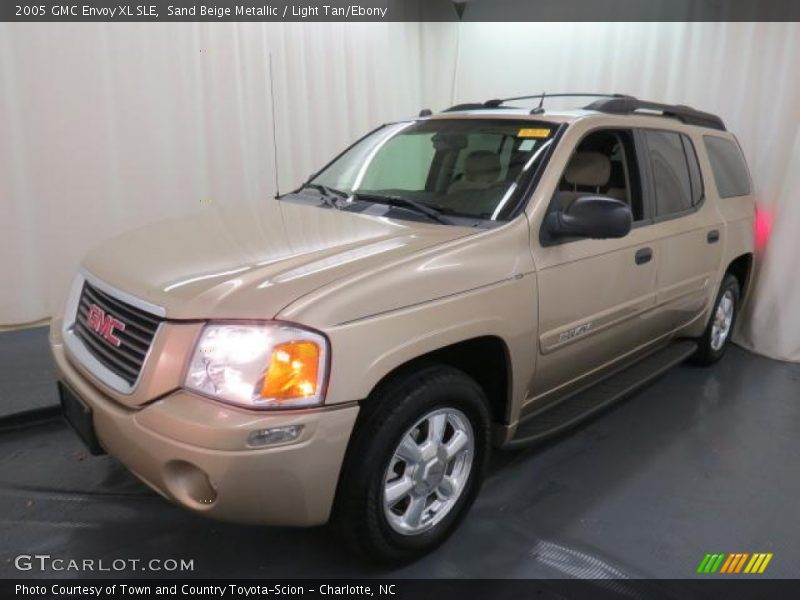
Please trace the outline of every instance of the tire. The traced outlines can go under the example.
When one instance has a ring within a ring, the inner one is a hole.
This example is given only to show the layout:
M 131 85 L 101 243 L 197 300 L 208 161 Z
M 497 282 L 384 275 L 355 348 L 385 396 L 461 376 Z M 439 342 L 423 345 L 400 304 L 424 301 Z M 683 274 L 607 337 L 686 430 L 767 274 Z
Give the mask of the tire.
M 490 450 L 490 419 L 487 399 L 479 385 L 464 373 L 448 366 L 431 365 L 396 377 L 379 387 L 364 404 L 348 449 L 338 487 L 331 525 L 350 547 L 367 558 L 381 562 L 404 562 L 420 556 L 440 545 L 455 529 L 474 501 L 483 480 Z M 459 454 L 449 458 L 446 453 L 460 447 Z M 414 455 L 418 461 L 410 460 L 407 455 Z
M 737 321 L 740 301 L 740 290 L 738 281 L 732 274 L 725 274 L 712 310 L 708 325 L 702 336 L 696 339 L 698 346 L 698 351 L 692 356 L 691 361 L 695 364 L 706 366 L 716 363 L 724 354 L 728 346 Z M 731 311 L 728 321 L 726 317 L 727 310 L 725 306 L 729 306 Z

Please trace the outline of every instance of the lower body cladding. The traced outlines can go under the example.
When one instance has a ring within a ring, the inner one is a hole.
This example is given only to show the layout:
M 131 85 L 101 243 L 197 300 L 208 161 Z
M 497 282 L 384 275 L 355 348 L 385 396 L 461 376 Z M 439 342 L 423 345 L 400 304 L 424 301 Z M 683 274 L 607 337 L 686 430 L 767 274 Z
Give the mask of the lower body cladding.
M 193 511 L 226 521 L 264 525 L 309 526 L 326 523 L 330 515 L 341 466 L 358 411 L 358 405 L 276 413 L 248 411 L 229 406 L 183 391 L 177 391 L 137 410 L 122 406 L 107 397 L 84 378 L 69 362 L 61 345 L 52 347 L 59 378 L 91 408 L 96 437 L 107 452 L 118 459 L 139 478 L 163 496 Z M 283 431 L 289 426 L 298 436 L 293 440 L 266 447 L 253 447 L 253 440 L 269 430 Z

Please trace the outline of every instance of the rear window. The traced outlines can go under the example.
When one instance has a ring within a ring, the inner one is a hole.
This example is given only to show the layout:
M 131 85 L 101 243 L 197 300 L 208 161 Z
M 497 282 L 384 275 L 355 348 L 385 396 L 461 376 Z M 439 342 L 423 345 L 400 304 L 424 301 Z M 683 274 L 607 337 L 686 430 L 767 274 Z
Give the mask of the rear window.
M 704 136 L 704 140 L 719 196 L 724 198 L 748 195 L 751 190 L 750 181 L 747 167 L 738 144 L 729 139 L 713 136 Z

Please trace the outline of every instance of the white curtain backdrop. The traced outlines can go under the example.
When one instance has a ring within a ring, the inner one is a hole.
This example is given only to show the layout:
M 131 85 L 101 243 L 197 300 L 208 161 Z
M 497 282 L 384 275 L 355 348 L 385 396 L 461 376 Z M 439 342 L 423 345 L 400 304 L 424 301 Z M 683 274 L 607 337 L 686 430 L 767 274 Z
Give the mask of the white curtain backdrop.
M 800 184 L 800 24 L 762 23 L 478 23 L 256 24 L 187 23 L 170 24 L 0 24 L 0 326 L 46 319 L 56 308 L 82 255 L 99 241 L 136 225 L 225 203 L 263 201 L 276 193 L 268 58 L 272 54 L 280 190 L 289 190 L 359 135 L 385 121 L 415 115 L 423 106 L 438 110 L 456 102 L 547 91 L 624 92 L 659 101 L 689 104 L 721 115 L 741 141 L 750 164 L 758 198 L 773 219 L 772 235 L 761 257 L 756 289 L 739 341 L 771 357 L 800 361 L 800 234 L 800 203 L 794 198 Z
M 626 93 L 657 101 L 686 104 L 721 115 L 742 144 L 752 173 L 757 199 L 772 222 L 772 235 L 758 258 L 760 266 L 755 289 L 737 341 L 767 356 L 800 362 L 800 147 L 800 23 L 463 23 L 461 27 L 454 100 L 459 102 L 542 92 L 589 92 Z
M 252 205 L 272 197 L 276 190 L 269 63 L 272 54 L 280 190 L 289 191 L 356 138 L 384 122 L 416 115 L 425 104 L 446 105 L 452 92 L 454 23 L 339 23 L 235 24 L 219 23 L 139 24 L 1 24 L 0 36 L 0 327 L 46 319 L 60 304 L 73 273 L 87 251 L 103 239 L 144 223 L 234 202 Z M 437 51 L 443 56 L 426 79 L 423 64 Z

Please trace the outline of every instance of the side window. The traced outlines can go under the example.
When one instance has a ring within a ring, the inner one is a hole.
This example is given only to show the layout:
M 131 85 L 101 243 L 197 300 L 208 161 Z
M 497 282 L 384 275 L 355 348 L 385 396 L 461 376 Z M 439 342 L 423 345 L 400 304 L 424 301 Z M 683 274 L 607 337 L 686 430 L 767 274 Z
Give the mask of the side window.
M 601 130 L 591 132 L 578 145 L 561 178 L 556 199 L 562 210 L 567 210 L 575 199 L 583 195 L 597 194 L 611 197 L 623 201 L 631 206 L 634 221 L 642 220 L 644 215 L 640 180 L 632 132 L 628 130 Z
M 713 136 L 704 136 L 704 140 L 719 196 L 724 198 L 748 195 L 751 191 L 750 181 L 747 167 L 739 147 L 736 143 L 729 139 Z
M 649 130 L 644 132 L 648 147 L 655 188 L 656 212 L 658 216 L 662 216 L 680 212 L 690 209 L 694 204 L 689 163 L 684 147 L 683 137 L 679 133 Z

